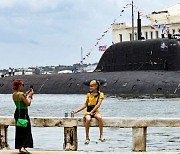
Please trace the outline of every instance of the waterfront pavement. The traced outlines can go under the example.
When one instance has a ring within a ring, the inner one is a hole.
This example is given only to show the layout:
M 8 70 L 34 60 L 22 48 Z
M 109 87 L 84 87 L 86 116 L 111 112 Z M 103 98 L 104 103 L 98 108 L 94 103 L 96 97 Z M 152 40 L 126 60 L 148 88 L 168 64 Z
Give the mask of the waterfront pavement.
M 32 150 L 28 151 L 32 153 L 30 154 L 180 154 L 180 152 L 163 152 L 159 151 L 147 152 L 120 152 L 116 151 L 114 152 L 110 152 L 94 151 L 39 151 Z M 18 152 L 18 150 L 0 150 L 0 154 L 17 154 Z

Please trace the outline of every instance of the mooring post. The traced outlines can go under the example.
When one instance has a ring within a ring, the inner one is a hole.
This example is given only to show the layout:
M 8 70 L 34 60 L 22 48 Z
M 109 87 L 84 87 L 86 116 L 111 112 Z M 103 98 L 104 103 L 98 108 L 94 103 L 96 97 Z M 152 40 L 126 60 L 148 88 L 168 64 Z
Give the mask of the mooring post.
M 136 152 L 145 151 L 146 151 L 146 141 L 147 127 L 139 128 L 133 127 L 132 130 L 132 136 L 133 144 L 133 148 L 132 150 Z
M 64 140 L 63 149 L 66 151 L 77 151 L 78 146 L 77 133 L 77 120 L 73 118 L 64 118 L 63 124 L 64 128 Z
M 0 149 L 9 149 L 8 140 L 7 140 L 8 126 L 6 125 L 0 125 Z

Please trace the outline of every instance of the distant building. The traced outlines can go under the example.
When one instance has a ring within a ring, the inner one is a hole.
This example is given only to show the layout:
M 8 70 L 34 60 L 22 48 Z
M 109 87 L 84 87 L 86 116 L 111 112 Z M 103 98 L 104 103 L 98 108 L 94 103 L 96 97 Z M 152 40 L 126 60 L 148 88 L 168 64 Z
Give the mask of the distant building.
M 174 34 L 180 33 L 180 3 L 177 3 L 177 4 L 162 10 L 156 11 L 153 12 L 149 15 L 151 20 L 151 24 L 149 25 L 143 25 L 143 21 L 142 24 L 141 29 L 142 35 L 140 35 L 146 39 L 151 39 L 160 38 L 161 36 L 163 27 L 165 27 L 165 30 L 166 34 L 169 30 L 169 33 Z M 132 40 L 132 29 L 131 25 L 126 25 L 126 23 L 117 23 L 112 25 L 112 42 L 115 43 Z M 135 26 L 134 32 L 134 39 L 137 40 L 137 26 Z M 155 19 L 158 22 L 156 23 L 155 24 Z M 158 29 L 158 24 L 161 27 L 159 28 Z M 151 27 L 151 25 L 154 25 L 154 27 Z
M 85 72 L 92 72 L 96 69 L 97 65 L 98 64 L 92 64 L 94 65 L 90 65 L 85 68 L 84 69 Z
M 72 73 L 72 70 L 62 70 L 57 72 L 59 73 L 57 74 L 66 73 Z

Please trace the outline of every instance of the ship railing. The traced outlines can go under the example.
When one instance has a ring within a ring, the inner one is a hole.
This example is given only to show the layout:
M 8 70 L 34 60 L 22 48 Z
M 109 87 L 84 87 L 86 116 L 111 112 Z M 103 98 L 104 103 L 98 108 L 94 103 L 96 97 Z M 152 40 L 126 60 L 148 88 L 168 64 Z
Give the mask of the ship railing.
M 132 151 L 138 152 L 142 151 L 146 151 L 146 146 L 147 128 L 150 127 L 180 127 L 180 118 L 132 118 L 110 117 L 104 117 L 103 119 L 104 127 L 119 128 L 132 128 Z M 76 151 L 78 148 L 77 127 L 83 127 L 85 126 L 85 122 L 83 118 L 73 117 L 32 117 L 31 119 L 31 123 L 32 127 L 64 127 L 64 138 L 63 149 L 67 151 Z M 7 149 L 9 148 L 7 136 L 8 136 L 8 126 L 15 126 L 15 122 L 14 118 L 10 117 L 0 116 L 0 149 Z M 91 127 L 98 127 L 98 122 L 97 120 L 93 118 L 91 122 Z

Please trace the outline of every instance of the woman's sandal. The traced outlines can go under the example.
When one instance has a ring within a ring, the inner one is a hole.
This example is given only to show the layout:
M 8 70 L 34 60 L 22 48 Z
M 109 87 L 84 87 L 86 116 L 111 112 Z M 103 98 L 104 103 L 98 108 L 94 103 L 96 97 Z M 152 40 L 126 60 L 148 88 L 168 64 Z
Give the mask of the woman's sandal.
M 100 137 L 99 139 L 101 142 L 105 142 L 105 138 L 104 137 Z
M 88 145 L 90 141 L 90 139 L 86 139 L 84 143 L 84 144 Z
M 27 152 L 23 151 L 20 151 L 19 154 L 30 154 L 30 152 L 26 151 Z
M 20 149 L 19 154 L 30 154 L 30 152 L 26 150 L 24 151 L 25 150 L 21 151 Z

